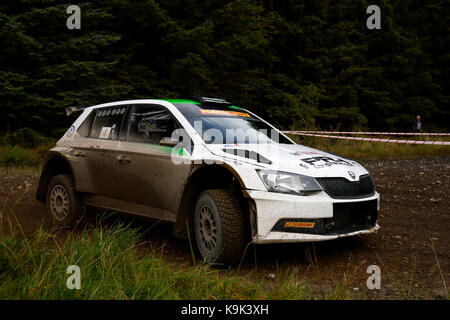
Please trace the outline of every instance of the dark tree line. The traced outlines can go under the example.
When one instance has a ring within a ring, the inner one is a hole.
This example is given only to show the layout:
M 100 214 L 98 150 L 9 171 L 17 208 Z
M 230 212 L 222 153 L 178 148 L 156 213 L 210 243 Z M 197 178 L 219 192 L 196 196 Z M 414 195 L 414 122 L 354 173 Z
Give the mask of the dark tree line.
M 70 3 L 54 0 L 5 0 L 0 3 L 0 116 L 2 133 L 28 127 L 49 135 L 59 134 L 71 122 L 64 116 L 64 106 L 100 103 L 131 98 L 170 98 L 188 95 L 199 95 L 223 97 L 254 111 L 283 128 L 308 128 L 313 126 L 325 128 L 388 130 L 409 130 L 417 113 L 423 117 L 425 130 L 448 130 L 450 117 L 449 54 L 449 1 L 388 0 L 372 2 L 362 0 L 252 1 L 184 0 L 96 1 Z M 81 30 L 68 30 L 66 26 L 66 9 L 72 3 L 81 7 Z M 369 30 L 366 26 L 366 9 L 372 3 L 381 7 L 381 30 Z

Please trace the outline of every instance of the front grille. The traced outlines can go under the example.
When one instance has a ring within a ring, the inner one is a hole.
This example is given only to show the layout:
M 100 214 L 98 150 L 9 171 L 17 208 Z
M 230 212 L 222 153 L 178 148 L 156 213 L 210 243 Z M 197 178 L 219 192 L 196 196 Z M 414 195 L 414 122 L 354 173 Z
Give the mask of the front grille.
M 370 175 L 366 174 L 361 176 L 359 181 L 352 182 L 344 178 L 317 178 L 317 180 L 322 187 L 325 192 L 333 198 L 338 199 L 345 199 L 362 198 L 371 196 L 375 194 L 375 185 Z
M 325 235 L 333 235 L 354 232 L 356 231 L 369 229 L 375 226 L 378 219 L 377 200 L 372 200 L 368 201 L 363 201 L 347 203 L 333 203 L 333 218 L 304 219 L 300 218 L 285 218 L 278 221 L 272 229 L 272 231 L 298 233 Z M 287 227 L 285 222 L 296 222 L 315 223 L 311 228 L 305 228 Z

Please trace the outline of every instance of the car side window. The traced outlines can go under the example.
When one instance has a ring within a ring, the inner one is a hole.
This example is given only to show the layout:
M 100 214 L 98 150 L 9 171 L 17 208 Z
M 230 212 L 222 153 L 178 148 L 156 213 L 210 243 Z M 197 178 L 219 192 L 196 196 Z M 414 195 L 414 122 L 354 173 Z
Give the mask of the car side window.
M 88 137 L 96 114 L 96 110 L 92 110 L 90 113 L 82 123 L 79 127 L 77 131 L 82 137 Z
M 180 127 L 168 110 L 160 105 L 152 105 L 147 104 L 143 105 L 135 105 L 131 107 L 131 111 L 129 117 L 128 136 L 127 141 L 155 144 L 159 144 L 161 139 L 164 137 L 171 137 L 174 130 L 178 129 Z
M 110 140 L 117 140 L 119 132 L 126 112 L 127 106 L 114 106 L 112 107 L 108 107 L 96 109 L 96 113 L 95 118 L 93 124 L 89 133 L 89 138 L 96 138 Z

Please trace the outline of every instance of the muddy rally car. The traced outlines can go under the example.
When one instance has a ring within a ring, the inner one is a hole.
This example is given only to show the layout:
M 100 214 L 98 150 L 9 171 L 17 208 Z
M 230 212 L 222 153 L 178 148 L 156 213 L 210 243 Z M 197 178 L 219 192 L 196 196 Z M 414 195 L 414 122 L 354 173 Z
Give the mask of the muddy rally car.
M 195 238 L 199 252 L 208 263 L 233 264 L 240 260 L 248 243 L 267 243 L 319 241 L 374 232 L 378 229 L 379 196 L 369 172 L 355 161 L 297 144 L 264 120 L 249 111 L 221 99 L 192 97 L 188 99 L 148 100 L 130 100 L 92 106 L 67 108 L 67 113 L 81 112 L 78 118 L 51 150 L 41 175 L 36 198 L 47 203 L 47 212 L 57 225 L 71 225 L 79 220 L 85 206 L 93 206 L 172 223 L 174 236 Z

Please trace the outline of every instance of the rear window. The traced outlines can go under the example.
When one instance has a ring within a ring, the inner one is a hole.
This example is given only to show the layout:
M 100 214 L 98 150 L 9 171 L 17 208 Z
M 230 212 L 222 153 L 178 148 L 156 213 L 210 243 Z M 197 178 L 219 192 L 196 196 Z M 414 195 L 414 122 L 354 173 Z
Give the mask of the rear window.
M 116 106 L 114 107 L 100 108 L 95 110 L 96 112 L 94 121 L 89 133 L 89 138 L 96 138 L 110 140 L 117 140 L 119 133 L 127 108 L 127 106 Z

